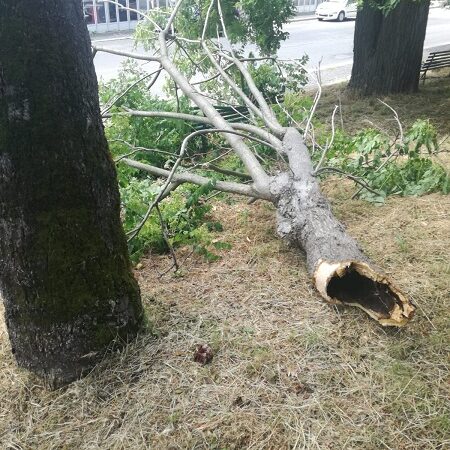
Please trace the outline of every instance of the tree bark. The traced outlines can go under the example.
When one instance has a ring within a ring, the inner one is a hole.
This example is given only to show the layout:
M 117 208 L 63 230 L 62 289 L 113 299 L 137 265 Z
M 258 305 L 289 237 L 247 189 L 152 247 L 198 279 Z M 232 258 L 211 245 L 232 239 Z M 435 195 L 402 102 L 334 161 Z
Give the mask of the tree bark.
M 413 1 L 409 0 L 401 0 L 393 10 L 385 14 L 375 6 L 383 4 L 382 0 L 364 1 L 363 6 L 358 12 L 355 26 L 354 43 L 354 59 L 349 88 L 365 95 L 417 92 L 419 85 L 420 71 L 430 0 Z
M 365 256 L 354 239 L 346 233 L 344 225 L 335 218 L 328 202 L 322 194 L 317 181 L 313 174 L 313 169 L 308 151 L 299 132 L 292 128 L 287 131 L 283 141 L 284 151 L 288 158 L 291 171 L 279 175 L 271 184 L 271 192 L 274 196 L 277 209 L 278 233 L 295 247 L 302 249 L 306 253 L 308 271 L 312 275 L 314 284 L 324 299 L 330 303 L 352 305 L 362 309 L 383 325 L 404 326 L 413 315 L 415 308 L 401 291 L 392 283 L 388 277 Z
M 122 343 L 136 335 L 143 317 L 139 289 L 131 271 L 126 242 L 120 221 L 120 204 L 115 169 L 109 154 L 99 110 L 98 89 L 90 48 L 90 40 L 83 19 L 81 2 L 77 0 L 26 0 L 18 2 L 0 0 L 0 286 L 5 305 L 5 316 L 13 353 L 19 365 L 43 377 L 50 386 L 55 387 L 71 382 L 93 367 L 116 338 Z

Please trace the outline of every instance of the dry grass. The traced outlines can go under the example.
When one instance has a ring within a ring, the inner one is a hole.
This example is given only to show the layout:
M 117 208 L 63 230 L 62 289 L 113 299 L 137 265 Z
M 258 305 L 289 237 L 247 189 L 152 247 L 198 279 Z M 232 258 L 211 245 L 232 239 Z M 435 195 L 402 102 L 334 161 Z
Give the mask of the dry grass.
M 399 116 L 402 122 L 406 127 L 411 125 L 417 118 L 429 119 L 436 127 L 440 135 L 444 137 L 450 135 L 450 69 L 444 69 L 431 73 L 425 84 L 421 83 L 419 92 L 415 94 L 408 94 L 382 97 L 381 99 L 397 110 Z M 324 122 L 330 122 L 330 118 L 335 105 L 341 105 L 344 130 L 350 133 L 358 131 L 364 128 L 378 127 L 395 135 L 398 129 L 397 124 L 390 110 L 378 101 L 376 97 L 359 97 L 346 91 L 346 83 L 326 87 L 318 107 L 316 118 Z M 340 125 L 340 117 L 337 117 L 337 124 Z
M 154 270 L 167 267 L 167 257 L 152 257 L 138 274 L 150 323 L 148 330 L 122 354 L 113 356 L 85 379 L 57 392 L 46 392 L 37 380 L 16 369 L 10 353 L 3 321 L 0 330 L 0 448 L 39 449 L 68 448 L 237 449 L 443 449 L 449 446 L 450 425 L 448 371 L 450 268 L 448 258 L 450 251 L 450 198 L 434 194 L 421 198 L 393 199 L 379 209 L 359 201 L 347 201 L 350 185 L 331 181 L 325 185 L 336 211 L 372 258 L 385 267 L 412 296 L 419 308 L 416 318 L 405 330 L 383 329 L 358 310 L 333 308 L 322 303 L 308 281 L 302 257 L 285 247 L 275 235 L 273 210 L 262 203 L 250 206 L 238 202 L 230 204 L 218 203 L 214 214 L 224 219 L 225 231 L 220 237 L 234 246 L 223 253 L 220 261 L 210 264 L 197 259 L 187 259 L 182 278 L 169 275 L 159 281 Z M 213 363 L 203 367 L 193 361 L 193 350 L 198 343 L 208 343 L 215 351 Z
M 121 354 L 113 355 L 85 379 L 54 392 L 44 390 L 40 382 L 14 366 L 3 319 L 0 319 L 0 449 L 450 449 L 450 197 L 433 194 L 422 198 L 392 198 L 382 208 L 349 198 L 353 188 L 349 183 L 330 179 L 323 186 L 336 212 L 369 255 L 389 272 L 410 295 L 419 308 L 416 317 L 405 329 L 383 329 L 359 310 L 324 305 L 309 282 L 302 256 L 285 247 L 275 234 L 274 209 L 260 202 L 251 206 L 231 198 L 229 204 L 217 202 L 213 215 L 220 219 L 226 230 L 219 237 L 232 244 L 232 250 L 222 252 L 222 259 L 212 264 L 191 257 L 185 262 L 182 276 L 167 275 L 159 280 L 156 270 L 163 271 L 171 262 L 163 255 L 143 261 L 144 266 L 138 273 L 149 322 L 145 332 Z M 421 111 L 431 117 L 443 136 L 449 133 L 449 81 L 436 86 L 432 80 L 425 85 L 430 96 L 435 89 L 434 106 L 429 106 L 426 94 L 390 100 L 402 118 L 410 121 Z M 379 110 L 375 99 L 351 101 L 343 98 L 345 126 L 357 129 L 356 124 L 369 115 L 367 102 L 375 101 L 372 121 L 382 116 L 387 123 L 392 119 Z M 195 347 L 206 342 L 215 350 L 211 365 L 202 366 L 192 360 Z M 325 93 L 322 112 L 336 97 L 336 86 Z

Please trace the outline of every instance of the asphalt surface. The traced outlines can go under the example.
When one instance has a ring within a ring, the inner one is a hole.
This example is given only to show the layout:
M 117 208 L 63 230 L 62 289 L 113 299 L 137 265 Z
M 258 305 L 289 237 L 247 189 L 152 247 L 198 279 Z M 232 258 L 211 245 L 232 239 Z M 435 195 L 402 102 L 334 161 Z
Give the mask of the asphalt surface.
M 353 53 L 353 40 L 355 21 L 351 20 L 340 23 L 321 21 L 305 17 L 285 25 L 285 30 L 289 32 L 289 38 L 282 44 L 278 53 L 279 57 L 289 59 L 298 58 L 304 54 L 309 56 L 309 67 L 312 71 L 320 64 L 323 84 L 327 84 L 344 80 L 350 76 Z M 424 49 L 424 57 L 429 51 L 450 48 L 450 11 L 439 8 L 430 10 Z M 116 76 L 125 58 L 119 56 L 103 53 L 98 53 L 94 60 L 98 78 L 108 80 Z M 142 49 L 134 49 L 134 44 L 130 34 L 110 35 L 106 34 L 92 38 L 96 45 L 129 52 L 137 51 L 141 53 Z M 153 63 L 146 63 L 142 66 L 151 71 L 157 66 Z

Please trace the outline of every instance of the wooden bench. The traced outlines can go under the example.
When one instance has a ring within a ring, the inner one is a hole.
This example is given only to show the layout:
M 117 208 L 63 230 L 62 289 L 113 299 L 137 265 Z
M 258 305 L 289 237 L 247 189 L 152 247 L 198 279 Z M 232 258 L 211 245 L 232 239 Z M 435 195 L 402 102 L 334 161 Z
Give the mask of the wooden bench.
M 227 122 L 234 123 L 239 122 L 246 123 L 250 123 L 250 112 L 246 106 L 236 105 L 237 106 L 229 105 L 215 105 L 214 107 Z M 210 128 L 214 128 L 213 125 L 202 123 L 197 123 L 193 122 L 191 125 L 194 131 L 206 129 Z M 203 151 L 206 152 L 207 148 L 207 139 L 203 134 L 201 137 Z M 201 112 L 198 107 L 194 107 L 190 109 L 192 114 L 197 114 Z
M 425 82 L 426 75 L 428 70 L 441 68 L 446 67 L 450 67 L 450 50 L 431 52 L 428 56 L 425 62 L 422 63 L 421 70 L 422 76 L 421 74 L 421 79 Z
M 246 106 L 236 105 L 237 106 L 229 105 L 215 105 L 214 107 L 221 115 L 224 119 L 231 123 L 236 122 L 241 122 L 248 123 L 250 119 L 250 112 Z M 208 128 L 213 127 L 208 125 L 200 123 L 195 123 L 192 127 L 196 130 Z M 198 114 L 201 110 L 197 107 L 193 107 L 191 110 L 193 114 Z

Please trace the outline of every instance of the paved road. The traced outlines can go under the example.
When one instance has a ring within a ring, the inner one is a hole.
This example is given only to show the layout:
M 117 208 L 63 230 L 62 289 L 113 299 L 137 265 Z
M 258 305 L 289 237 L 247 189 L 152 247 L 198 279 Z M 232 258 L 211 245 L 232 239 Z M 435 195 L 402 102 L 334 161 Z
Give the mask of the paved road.
M 309 67 L 314 68 L 321 61 L 323 83 L 335 82 L 349 77 L 351 69 L 353 47 L 354 21 L 346 21 L 342 23 L 311 20 L 304 20 L 288 23 L 285 28 L 290 34 L 289 39 L 283 43 L 278 54 L 283 58 L 296 58 L 306 53 L 310 59 Z M 425 45 L 425 55 L 432 48 L 441 47 L 450 48 L 450 10 L 439 9 L 430 9 Z M 99 52 L 94 60 L 98 77 L 107 80 L 116 76 L 124 58 Z M 124 51 L 133 51 L 133 42 L 130 36 L 110 37 L 103 35 L 96 44 Z M 148 64 L 143 67 L 152 68 L 155 64 Z

